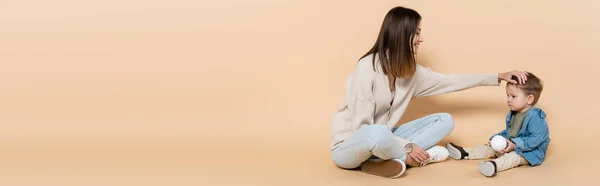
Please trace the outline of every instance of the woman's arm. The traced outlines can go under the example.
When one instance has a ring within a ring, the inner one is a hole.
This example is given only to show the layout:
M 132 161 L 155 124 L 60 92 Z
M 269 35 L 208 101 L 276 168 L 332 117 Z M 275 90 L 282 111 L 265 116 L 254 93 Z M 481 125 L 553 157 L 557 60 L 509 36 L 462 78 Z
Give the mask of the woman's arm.
M 437 72 L 433 71 L 429 68 L 418 65 L 417 67 L 416 76 L 417 83 L 415 95 L 414 97 L 419 97 L 435 95 L 459 91 L 471 88 L 477 86 L 487 85 L 491 86 L 495 85 L 499 85 L 499 74 L 468 74 L 464 75 L 452 74 L 444 74 Z
M 526 72 L 512 71 L 504 73 L 474 74 L 467 74 L 463 75 L 455 74 L 445 74 L 433 71 L 429 68 L 417 65 L 416 79 L 418 84 L 417 85 L 416 92 L 414 97 L 419 97 L 435 95 L 459 91 L 479 86 L 493 86 L 498 85 L 503 80 L 509 82 L 516 83 L 517 81 L 511 79 L 512 76 L 517 76 L 519 82 L 524 82 L 526 79 Z

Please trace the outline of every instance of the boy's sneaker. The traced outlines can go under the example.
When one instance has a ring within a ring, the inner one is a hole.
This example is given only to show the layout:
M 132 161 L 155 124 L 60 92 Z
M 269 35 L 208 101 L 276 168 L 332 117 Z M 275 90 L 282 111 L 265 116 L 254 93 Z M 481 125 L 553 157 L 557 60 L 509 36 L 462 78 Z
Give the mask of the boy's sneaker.
M 491 177 L 495 175 L 497 171 L 497 166 L 495 162 L 493 161 L 483 161 L 485 162 L 480 162 L 478 165 L 478 171 L 483 175 L 487 177 Z
M 464 149 L 463 147 L 456 145 L 452 143 L 447 143 L 446 146 L 449 152 L 449 156 L 453 159 L 457 160 L 461 160 L 468 156 L 468 154 Z
M 361 166 L 362 171 L 366 173 L 383 177 L 390 178 L 396 178 L 404 174 L 404 173 L 406 169 L 406 165 L 402 160 L 396 159 L 385 160 L 377 159 L 371 159 L 362 163 Z
M 430 155 L 430 158 L 421 163 L 420 167 L 421 166 L 424 166 L 428 164 L 435 163 L 443 161 L 447 159 L 449 155 L 449 150 L 441 146 L 435 146 L 425 151 Z

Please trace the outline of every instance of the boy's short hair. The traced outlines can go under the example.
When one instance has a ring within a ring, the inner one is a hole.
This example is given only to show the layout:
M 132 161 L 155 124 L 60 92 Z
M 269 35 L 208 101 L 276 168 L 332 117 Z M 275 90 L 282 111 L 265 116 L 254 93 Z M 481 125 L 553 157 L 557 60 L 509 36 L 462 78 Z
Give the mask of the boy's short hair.
M 534 100 L 531 105 L 535 105 L 538 101 L 540 96 L 543 89 L 543 81 L 532 73 L 530 72 L 526 72 L 528 73 L 527 78 L 527 80 L 525 84 L 515 84 L 515 86 L 519 89 L 523 90 L 526 95 L 532 94 L 534 96 Z M 518 81 L 517 77 L 513 76 L 511 79 Z

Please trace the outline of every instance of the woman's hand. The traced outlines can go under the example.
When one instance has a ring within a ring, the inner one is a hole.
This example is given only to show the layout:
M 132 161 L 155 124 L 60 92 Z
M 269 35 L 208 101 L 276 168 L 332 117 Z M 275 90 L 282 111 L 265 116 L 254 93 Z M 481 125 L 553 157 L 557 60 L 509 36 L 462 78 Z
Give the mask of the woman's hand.
M 412 151 L 413 152 L 409 153 L 410 157 L 418 163 L 421 163 L 426 160 L 430 157 L 428 153 L 420 147 L 418 145 L 414 144 L 412 146 Z
M 512 71 L 511 71 L 503 73 L 499 73 L 499 77 L 498 75 L 499 80 L 503 80 L 510 83 L 517 84 L 525 84 L 526 80 L 527 82 L 527 77 L 528 73 L 525 71 L 518 71 L 514 70 Z M 517 77 L 518 80 L 516 81 L 512 79 L 513 76 Z

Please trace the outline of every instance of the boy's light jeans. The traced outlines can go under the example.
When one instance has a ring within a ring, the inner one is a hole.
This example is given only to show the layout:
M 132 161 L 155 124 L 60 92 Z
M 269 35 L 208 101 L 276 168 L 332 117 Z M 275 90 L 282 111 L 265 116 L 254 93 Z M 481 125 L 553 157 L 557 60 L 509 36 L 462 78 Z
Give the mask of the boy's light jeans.
M 444 113 L 437 113 L 406 123 L 397 128 L 391 132 L 385 125 L 375 124 L 362 127 L 340 144 L 332 150 L 332 154 L 333 160 L 337 166 L 347 169 L 353 169 L 359 167 L 362 163 L 370 158 L 374 157 L 385 160 L 392 159 L 397 159 L 406 160 L 406 154 L 403 147 L 396 142 L 396 137 L 407 139 L 426 150 L 432 147 L 445 137 L 450 134 L 454 127 L 454 122 L 450 114 Z

